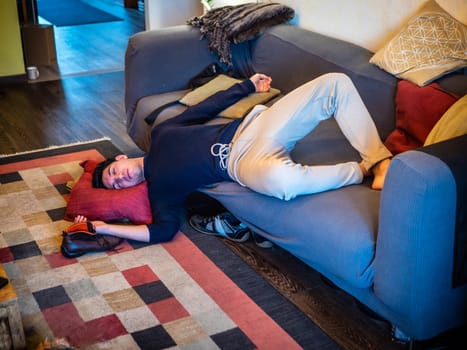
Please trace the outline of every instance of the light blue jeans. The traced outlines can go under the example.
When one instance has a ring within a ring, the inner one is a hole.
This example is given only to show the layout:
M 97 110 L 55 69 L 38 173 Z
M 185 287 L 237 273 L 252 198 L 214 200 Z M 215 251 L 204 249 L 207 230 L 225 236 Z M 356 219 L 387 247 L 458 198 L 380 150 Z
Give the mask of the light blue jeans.
M 372 119 L 352 82 L 346 75 L 339 73 L 330 73 L 313 80 L 292 91 L 269 108 L 257 105 L 244 120 L 233 137 L 227 162 L 227 169 L 231 177 L 241 185 L 260 193 L 286 200 L 302 195 L 316 193 L 363 182 L 363 174 L 357 162 L 350 162 L 333 165 L 304 165 L 293 162 L 289 154 L 296 143 L 316 127 L 321 121 L 334 116 L 341 130 L 350 143 L 361 155 L 365 169 L 369 169 L 378 162 L 392 156 L 382 142 Z

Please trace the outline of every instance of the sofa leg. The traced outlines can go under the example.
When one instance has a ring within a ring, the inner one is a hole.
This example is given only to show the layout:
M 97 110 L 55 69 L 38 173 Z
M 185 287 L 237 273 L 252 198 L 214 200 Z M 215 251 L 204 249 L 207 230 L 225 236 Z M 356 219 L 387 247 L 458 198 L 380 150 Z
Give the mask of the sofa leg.
M 391 330 L 391 334 L 393 341 L 409 345 L 408 350 L 412 350 L 413 348 L 413 339 L 403 333 L 400 329 L 393 325 L 392 324 Z

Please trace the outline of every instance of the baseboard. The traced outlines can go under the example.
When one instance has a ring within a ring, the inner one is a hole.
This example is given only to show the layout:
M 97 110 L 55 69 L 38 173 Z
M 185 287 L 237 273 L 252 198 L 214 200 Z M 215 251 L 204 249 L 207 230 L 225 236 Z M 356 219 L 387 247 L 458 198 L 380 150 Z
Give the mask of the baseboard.
M 27 75 L 25 74 L 19 74 L 21 75 L 16 75 L 0 77 L 0 87 L 6 86 L 8 85 L 21 84 L 27 82 Z

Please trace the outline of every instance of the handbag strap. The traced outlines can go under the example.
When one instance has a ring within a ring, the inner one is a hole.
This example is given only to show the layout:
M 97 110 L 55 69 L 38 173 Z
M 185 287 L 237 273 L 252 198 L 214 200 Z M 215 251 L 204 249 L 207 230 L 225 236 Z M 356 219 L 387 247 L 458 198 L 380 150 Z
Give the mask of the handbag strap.
M 180 104 L 179 100 L 175 100 L 164 104 L 160 106 L 154 110 L 144 119 L 145 121 L 148 125 L 152 125 L 160 113 L 167 108 L 175 105 Z
M 192 90 L 200 86 L 205 84 L 220 74 L 232 75 L 230 71 L 226 72 L 223 68 L 216 63 L 211 63 L 199 73 L 189 81 L 188 85 Z M 160 113 L 167 108 L 175 105 L 180 104 L 179 100 L 175 100 L 164 104 L 160 106 L 151 112 L 144 120 L 148 125 L 152 125 L 157 118 Z

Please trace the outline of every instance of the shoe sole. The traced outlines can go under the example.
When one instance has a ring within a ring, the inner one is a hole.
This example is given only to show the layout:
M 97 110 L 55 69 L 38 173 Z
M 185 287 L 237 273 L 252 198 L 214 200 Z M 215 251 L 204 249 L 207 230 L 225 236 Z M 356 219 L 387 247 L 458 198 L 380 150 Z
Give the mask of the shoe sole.
M 228 236 L 220 234 L 216 232 L 209 231 L 203 230 L 204 229 L 198 227 L 193 223 L 191 219 L 189 221 L 190 226 L 195 230 L 204 234 L 212 236 L 215 236 L 227 239 L 231 241 L 237 242 L 240 243 L 246 242 L 250 237 L 250 231 L 247 229 L 244 230 L 248 230 L 242 238 L 238 239 L 232 238 Z
M 259 247 L 264 249 L 268 249 L 273 247 L 273 243 L 267 240 L 262 242 L 257 242 L 255 239 L 255 244 Z

